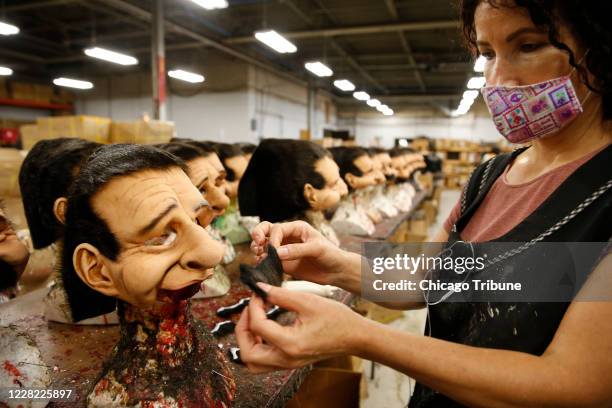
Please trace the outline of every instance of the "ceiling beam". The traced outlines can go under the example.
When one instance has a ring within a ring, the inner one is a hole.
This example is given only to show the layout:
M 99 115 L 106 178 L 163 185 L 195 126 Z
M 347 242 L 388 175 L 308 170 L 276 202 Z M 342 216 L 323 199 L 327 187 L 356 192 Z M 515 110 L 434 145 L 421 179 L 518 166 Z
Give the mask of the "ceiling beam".
M 386 88 L 366 71 L 360 65 L 344 48 L 333 39 L 331 39 L 330 44 L 332 47 L 349 66 L 359 73 L 362 77 L 379 91 L 386 92 Z M 280 3 L 287 6 L 309 26 L 314 26 L 314 22 L 310 16 L 299 8 L 294 2 L 293 0 L 279 0 Z M 332 15 L 327 14 L 327 18 L 333 23 L 334 23 Z M 317 4 L 321 5 L 317 1 Z M 321 8 L 325 10 L 322 6 Z
M 71 3 L 78 1 L 79 0 L 48 0 L 46 1 L 40 1 L 32 2 L 24 4 L 20 4 L 11 6 L 4 6 L 1 10 L 6 13 L 15 12 L 26 11 L 32 9 L 38 9 L 46 7 L 50 7 L 59 6 Z
M 407 55 L 408 63 L 414 66 L 417 66 L 416 61 L 414 57 L 412 48 L 403 30 L 398 32 L 398 34 L 401 45 Z M 385 3 L 389 12 L 391 16 L 395 21 L 399 20 L 399 14 L 394 0 L 385 0 Z M 414 75 L 415 79 L 419 86 L 421 92 L 425 93 L 427 89 L 426 90 L 426 85 L 422 75 L 418 67 L 414 71 Z
M 40 57 L 25 53 L 8 49 L 4 47 L 0 47 L 0 55 L 2 55 L 21 60 L 26 61 L 38 63 L 44 63 L 45 59 Z
M 201 43 L 204 46 L 208 46 L 245 62 L 273 73 L 298 84 L 303 85 L 307 82 L 296 75 L 280 69 L 273 66 L 270 62 L 261 60 L 234 49 L 213 39 L 207 37 L 173 22 L 166 20 L 165 27 L 168 32 L 173 32 L 182 36 Z M 123 0 L 98 0 L 106 7 L 112 8 L 123 14 L 132 16 L 136 19 L 150 24 L 152 20 L 152 13 Z
M 417 103 L 434 102 L 453 101 L 457 101 L 461 98 L 461 94 L 430 94 L 426 95 L 418 94 L 411 94 L 409 95 L 371 95 L 372 98 L 377 98 L 382 100 L 386 103 Z M 334 100 L 341 105 L 362 105 L 363 103 L 351 97 L 341 96 L 343 97 L 335 97 Z
M 351 56 L 338 43 L 333 37 L 330 40 L 331 45 L 335 48 L 338 53 L 345 57 L 345 59 L 349 65 L 355 69 L 363 77 L 380 92 L 388 93 L 388 89 L 383 86 L 380 82 L 375 79 Z M 329 22 L 331 22 L 334 26 L 338 26 L 338 22 L 331 13 L 322 2 L 321 0 L 314 0 L 319 9 L 323 11 Z
M 385 3 L 389 12 L 394 20 L 399 20 L 399 16 L 397 8 L 395 4 L 395 0 L 385 0 Z
M 344 27 L 320 29 L 301 31 L 285 32 L 281 34 L 288 39 L 298 39 L 345 36 L 356 35 L 385 33 L 403 31 L 423 31 L 432 30 L 455 29 L 459 28 L 459 22 L 455 20 L 449 20 L 445 21 L 409 22 L 348 27 Z M 228 44 L 234 44 L 249 43 L 257 40 L 253 36 L 244 36 L 240 37 L 234 37 L 224 41 Z

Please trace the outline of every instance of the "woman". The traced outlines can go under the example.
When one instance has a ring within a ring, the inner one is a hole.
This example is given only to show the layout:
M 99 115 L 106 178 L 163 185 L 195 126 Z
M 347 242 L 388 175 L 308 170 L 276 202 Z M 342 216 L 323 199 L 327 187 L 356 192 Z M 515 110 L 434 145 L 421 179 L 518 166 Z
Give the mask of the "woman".
M 465 0 L 461 5 L 463 27 L 470 44 L 487 59 L 485 73 L 488 87 L 482 92 L 502 134 L 514 142 L 530 141 L 532 146 L 485 163 L 474 172 L 459 204 L 435 240 L 441 242 L 458 240 L 519 242 L 542 241 L 610 241 L 612 218 L 612 156 L 610 124 L 612 117 L 612 55 L 610 49 L 612 31 L 607 21 L 607 2 L 522 0 L 510 1 Z M 530 331 L 515 333 L 522 340 L 513 342 L 491 319 L 473 320 L 482 304 L 466 303 L 454 309 L 445 301 L 429 308 L 431 337 L 415 336 L 364 319 L 339 303 L 264 286 L 270 302 L 297 312 L 296 324 L 285 328 L 265 319 L 262 300 L 255 298 L 241 318 L 236 330 L 243 360 L 252 370 L 263 371 L 281 367 L 296 367 L 339 354 L 354 354 L 392 367 L 418 380 L 410 407 L 483 406 L 610 406 L 612 402 L 612 302 L 521 303 L 516 307 L 544 312 L 544 318 L 528 320 L 524 314 L 514 314 L 517 323 L 529 323 Z M 263 224 L 254 229 L 252 249 L 260 254 L 267 243 L 277 246 L 286 272 L 303 279 L 336 285 L 355 293 L 360 293 L 360 257 L 327 245 L 316 232 L 301 223 Z M 558 117 L 552 124 L 535 126 L 531 118 L 512 117 L 512 129 L 497 116 L 503 111 L 495 101 L 495 92 L 508 96 L 517 91 L 535 92 L 539 87 L 513 88 L 533 84 L 542 88 L 563 85 L 572 97 L 570 106 L 560 102 L 545 108 Z M 612 270 L 612 256 L 608 248 L 586 284 L 606 278 Z M 522 259 L 520 253 L 506 261 L 511 262 Z M 423 302 L 402 307 L 423 307 Z

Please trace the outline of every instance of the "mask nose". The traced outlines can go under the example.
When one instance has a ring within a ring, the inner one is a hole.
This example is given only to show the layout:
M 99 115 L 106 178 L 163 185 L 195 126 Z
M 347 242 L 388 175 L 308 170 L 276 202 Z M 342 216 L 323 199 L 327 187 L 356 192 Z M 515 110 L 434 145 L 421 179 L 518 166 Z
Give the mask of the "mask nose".
M 209 269 L 220 263 L 223 257 L 224 251 L 223 245 L 215 240 L 208 234 L 204 228 L 194 223 L 191 227 L 191 235 L 189 239 L 190 245 L 181 258 L 181 263 L 184 269 L 191 270 L 202 270 Z
M 228 196 L 225 194 L 224 189 L 214 186 L 209 189 L 207 196 L 210 205 L 213 211 L 219 215 L 223 214 L 225 210 L 228 206 L 230 201 Z

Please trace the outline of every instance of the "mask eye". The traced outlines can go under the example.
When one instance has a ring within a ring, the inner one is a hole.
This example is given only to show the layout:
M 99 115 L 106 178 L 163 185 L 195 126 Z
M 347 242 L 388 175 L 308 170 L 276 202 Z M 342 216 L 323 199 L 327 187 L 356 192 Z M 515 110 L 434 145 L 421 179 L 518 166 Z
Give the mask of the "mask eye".
M 143 243 L 147 246 L 166 246 L 172 244 L 176 239 L 177 235 L 175 231 L 171 230 L 167 230 L 164 234 L 154 238 L 148 240 Z

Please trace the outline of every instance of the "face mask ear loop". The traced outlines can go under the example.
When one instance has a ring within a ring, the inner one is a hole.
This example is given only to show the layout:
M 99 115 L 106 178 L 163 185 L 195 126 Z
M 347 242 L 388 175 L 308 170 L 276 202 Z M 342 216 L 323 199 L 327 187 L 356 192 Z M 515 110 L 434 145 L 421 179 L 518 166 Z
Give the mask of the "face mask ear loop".
M 591 49 L 589 48 L 583 55 L 579 61 L 577 62 L 577 66 L 581 66 Z M 589 88 L 588 92 L 583 101 L 579 101 L 582 107 L 587 102 L 590 97 L 592 93 L 592 92 Z M 571 81 L 571 76 L 576 72 L 577 68 L 575 67 L 574 66 L 568 76 Z

